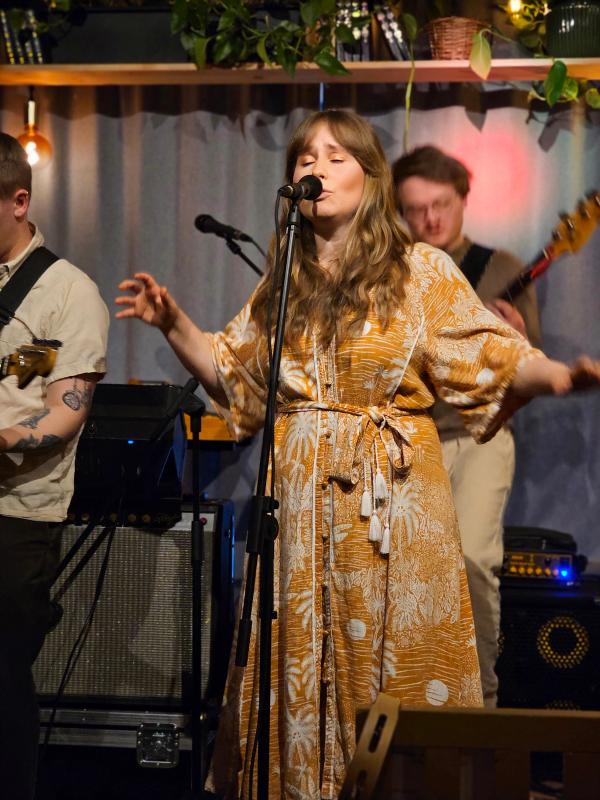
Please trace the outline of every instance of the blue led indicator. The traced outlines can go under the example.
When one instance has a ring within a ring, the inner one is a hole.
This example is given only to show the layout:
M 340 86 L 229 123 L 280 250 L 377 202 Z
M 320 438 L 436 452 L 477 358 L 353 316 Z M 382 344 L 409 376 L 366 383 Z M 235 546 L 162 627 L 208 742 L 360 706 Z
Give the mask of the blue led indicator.
M 562 569 L 560 572 L 561 577 L 567 577 L 569 574 L 568 570 Z
M 131 445 L 134 444 L 134 440 L 127 440 L 127 444 Z

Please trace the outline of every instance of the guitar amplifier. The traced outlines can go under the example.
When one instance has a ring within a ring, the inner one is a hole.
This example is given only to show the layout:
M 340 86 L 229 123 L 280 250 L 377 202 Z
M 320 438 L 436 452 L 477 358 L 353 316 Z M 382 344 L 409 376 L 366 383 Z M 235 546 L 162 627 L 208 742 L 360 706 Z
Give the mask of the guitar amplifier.
M 532 582 L 551 585 L 558 584 L 568 584 L 578 579 L 587 565 L 587 557 L 577 553 L 576 542 L 570 534 L 547 529 L 515 526 L 504 528 L 504 562 L 500 573 L 503 580 L 522 582 Z
M 167 711 L 180 715 L 190 712 L 192 613 L 191 516 L 184 512 L 182 519 L 170 528 L 120 527 L 116 529 L 109 558 L 106 577 L 89 634 L 66 687 L 60 705 L 70 709 L 69 726 L 73 728 L 73 709 L 82 709 L 80 726 L 85 728 L 90 709 L 97 709 L 102 719 L 122 713 L 148 719 L 149 714 Z M 204 522 L 202 576 L 198 599 L 202 625 L 200 670 L 203 700 L 216 708 L 220 705 L 231 645 L 233 625 L 233 563 L 234 517 L 232 501 L 214 501 L 201 505 L 201 517 Z M 34 676 L 42 708 L 52 708 L 57 690 L 94 598 L 103 545 L 98 553 L 88 562 L 61 599 L 65 614 L 57 627 L 50 632 L 34 667 Z M 67 525 L 63 533 L 62 550 L 66 554 L 81 532 L 81 526 Z M 60 578 L 54 588 L 60 590 Z

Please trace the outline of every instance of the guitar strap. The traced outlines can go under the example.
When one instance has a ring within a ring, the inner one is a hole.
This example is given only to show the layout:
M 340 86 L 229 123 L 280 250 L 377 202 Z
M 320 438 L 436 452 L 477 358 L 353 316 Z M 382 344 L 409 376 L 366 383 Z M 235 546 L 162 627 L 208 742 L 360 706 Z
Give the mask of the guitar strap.
M 466 253 L 459 265 L 463 273 L 474 290 L 476 291 L 480 280 L 490 259 L 495 251 L 477 244 L 472 244 Z
M 0 292 L 0 328 L 8 324 L 14 317 L 17 310 L 31 289 L 41 276 L 59 257 L 46 248 L 42 246 L 33 250 L 12 276 Z

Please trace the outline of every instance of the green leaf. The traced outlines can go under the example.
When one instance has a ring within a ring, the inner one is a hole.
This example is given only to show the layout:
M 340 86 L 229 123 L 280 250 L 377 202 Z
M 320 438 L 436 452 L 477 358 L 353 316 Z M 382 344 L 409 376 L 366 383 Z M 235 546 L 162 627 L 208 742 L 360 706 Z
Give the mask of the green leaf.
M 403 13 L 401 16 L 401 22 L 405 32 L 407 38 L 409 42 L 413 42 L 416 40 L 418 33 L 418 26 L 416 18 L 412 14 L 408 13 Z
M 532 50 L 536 50 L 541 43 L 541 39 L 538 32 L 531 32 L 519 36 L 519 40 L 523 46 L 527 48 Z
M 230 39 L 217 37 L 213 51 L 213 60 L 216 65 L 223 62 L 234 52 L 234 44 Z
M 194 62 L 199 69 L 203 69 L 206 65 L 207 49 L 210 39 L 209 37 L 197 37 L 194 44 L 193 54 Z
M 348 69 L 330 52 L 326 50 L 324 50 L 315 54 L 314 58 L 314 62 L 326 72 L 332 75 L 345 75 L 350 74 Z
M 229 30 L 237 28 L 238 16 L 235 10 L 231 9 L 221 14 L 219 18 L 218 27 L 218 31 Z
M 563 61 L 558 60 L 554 62 L 548 73 L 544 82 L 544 92 L 547 104 L 551 107 L 558 101 L 563 91 L 564 84 L 567 77 L 567 68 Z
M 256 50 L 258 55 L 264 63 L 268 65 L 272 63 L 267 52 L 266 45 L 266 40 L 267 36 L 265 35 L 259 39 L 256 45 Z
M 186 53 L 195 60 L 194 52 L 196 43 L 198 37 L 193 34 L 183 30 L 180 34 L 180 41 L 183 48 Z
M 327 16 L 335 13 L 337 5 L 337 0 L 320 0 L 320 16 Z
M 490 44 L 485 34 L 484 30 L 473 35 L 472 40 L 472 44 L 470 56 L 470 65 L 472 70 L 485 81 L 490 73 L 492 56 Z
M 316 23 L 320 16 L 320 5 L 318 0 L 309 0 L 309 2 L 301 3 L 300 8 L 300 12 L 301 18 L 305 25 L 312 28 Z
M 184 0 L 175 0 L 171 12 L 170 24 L 172 33 L 179 33 L 186 25 L 188 21 L 188 3 Z
M 570 102 L 577 99 L 579 94 L 579 85 L 577 80 L 568 76 L 564 82 L 563 89 L 560 100 Z
M 600 109 L 600 91 L 596 88 L 591 88 L 586 91 L 584 96 L 586 102 L 591 108 L 596 109 Z
M 343 43 L 352 45 L 356 44 L 356 39 L 355 39 L 351 28 L 346 25 L 339 25 L 335 30 L 335 35 L 337 40 Z
M 292 76 L 294 76 L 297 62 L 298 64 L 298 59 L 293 51 L 286 47 L 284 43 L 282 43 L 277 45 L 275 53 L 275 61 L 279 64 Z

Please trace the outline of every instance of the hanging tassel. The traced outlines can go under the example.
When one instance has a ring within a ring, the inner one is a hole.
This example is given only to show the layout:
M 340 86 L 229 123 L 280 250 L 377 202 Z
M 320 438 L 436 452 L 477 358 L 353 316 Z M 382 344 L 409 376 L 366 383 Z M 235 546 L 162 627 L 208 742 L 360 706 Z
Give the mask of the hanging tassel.
M 387 486 L 384 478 L 379 466 L 379 460 L 376 445 L 375 448 L 375 454 L 376 472 L 374 482 L 374 490 L 373 488 L 375 502 L 383 502 L 387 500 L 388 494 Z
M 375 511 L 371 516 L 369 530 L 369 541 L 374 542 L 380 542 L 382 538 L 382 534 L 381 523 L 379 517 Z
M 365 488 L 362 494 L 360 512 L 360 516 L 365 519 L 370 517 L 372 513 L 372 507 L 371 496 L 367 488 Z
M 379 468 L 377 468 L 374 484 L 374 490 L 375 500 L 378 502 L 384 502 L 388 497 L 388 491 L 384 476 Z
M 373 510 L 371 496 L 369 489 L 369 483 L 367 479 L 367 466 L 366 459 L 363 463 L 363 467 L 364 489 L 362 494 L 360 512 L 360 516 L 365 519 L 369 518 L 371 515 Z
M 379 551 L 381 555 L 388 555 L 390 548 L 390 529 L 387 523 L 384 528 Z

